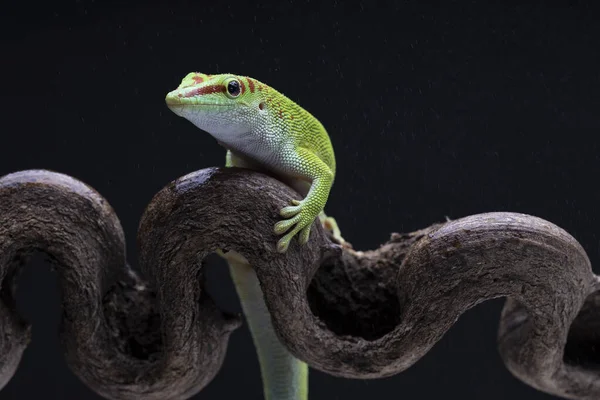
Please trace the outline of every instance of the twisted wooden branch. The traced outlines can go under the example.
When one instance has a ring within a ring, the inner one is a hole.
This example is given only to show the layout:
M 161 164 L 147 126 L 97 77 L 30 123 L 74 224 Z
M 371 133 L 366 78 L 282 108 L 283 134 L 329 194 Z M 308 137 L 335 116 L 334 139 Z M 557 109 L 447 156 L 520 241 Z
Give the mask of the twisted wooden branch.
M 110 399 L 183 399 L 191 397 L 214 377 L 221 365 L 230 333 L 240 324 L 239 318 L 219 312 L 203 287 L 201 260 L 217 248 L 236 250 L 253 264 L 279 337 L 293 353 L 313 367 L 341 377 L 374 378 L 398 374 L 421 358 L 467 309 L 487 299 L 508 296 L 501 318 L 498 346 L 504 361 L 514 375 L 537 389 L 570 399 L 598 399 L 600 392 L 600 284 L 583 249 L 568 233 L 540 218 L 514 213 L 492 213 L 472 216 L 403 235 L 396 234 L 376 251 L 357 252 L 334 245 L 317 223 L 307 246 L 292 245 L 287 254 L 277 254 L 272 226 L 278 218 L 277 211 L 295 195 L 289 188 L 264 175 L 242 169 L 205 169 L 180 178 L 158 193 L 146 210 L 139 229 L 140 263 L 145 282 L 125 263 L 123 234 L 117 218 L 106 201 L 90 188 L 67 176 L 45 171 L 23 171 L 0 179 L 0 270 L 2 281 L 0 296 L 0 383 L 5 384 L 12 377 L 29 338 L 29 327 L 16 313 L 13 296 L 19 267 L 35 249 L 44 251 L 57 266 L 63 305 L 62 336 L 67 359 L 73 371 L 94 391 Z

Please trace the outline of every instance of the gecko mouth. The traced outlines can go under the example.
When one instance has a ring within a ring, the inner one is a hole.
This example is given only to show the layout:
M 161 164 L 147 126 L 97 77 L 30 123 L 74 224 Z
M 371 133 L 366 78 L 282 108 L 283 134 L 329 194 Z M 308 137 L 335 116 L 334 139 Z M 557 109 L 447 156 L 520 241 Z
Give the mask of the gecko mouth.
M 193 106 L 206 107 L 225 107 L 230 106 L 233 104 L 213 103 L 204 103 L 200 101 L 197 97 L 188 97 L 182 96 L 181 92 L 176 90 L 168 93 L 165 98 L 165 102 L 169 108 L 174 107 L 180 108 L 184 106 L 187 107 Z
M 165 100 L 166 103 L 169 108 L 180 108 L 187 107 L 185 108 L 194 107 L 229 107 L 233 104 L 226 104 L 204 103 L 194 102 L 190 99 L 168 96 L 167 96 Z
M 181 99 L 171 99 L 167 98 L 166 101 L 167 107 L 178 116 L 185 116 L 186 114 L 193 113 L 202 108 L 223 107 L 229 107 L 232 105 L 224 104 L 196 103 L 192 103 L 185 101 L 181 101 Z

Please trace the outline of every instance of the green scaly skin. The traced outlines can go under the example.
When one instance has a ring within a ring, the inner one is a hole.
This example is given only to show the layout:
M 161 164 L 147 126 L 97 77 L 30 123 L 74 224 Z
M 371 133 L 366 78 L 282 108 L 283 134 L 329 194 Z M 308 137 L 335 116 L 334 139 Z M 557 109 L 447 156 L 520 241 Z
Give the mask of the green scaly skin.
M 319 121 L 308 112 L 278 91 L 252 78 L 230 74 L 209 75 L 200 73 L 188 73 L 177 89 L 167 94 L 166 103 L 171 110 L 213 136 L 227 150 L 226 165 L 270 172 L 295 189 L 304 197 L 281 209 L 279 214 L 284 218 L 273 226 L 275 234 L 284 236 L 277 241 L 277 251 L 286 253 L 292 239 L 297 235 L 300 246 L 308 241 L 312 224 L 317 217 L 326 229 L 330 231 L 338 242 L 345 243 L 335 220 L 325 215 L 324 208 L 334 181 L 336 165 L 333 148 L 327 132 Z M 258 354 L 263 380 L 264 393 L 267 400 L 306 400 L 308 396 L 308 369 L 306 364 L 294 358 L 277 339 L 255 274 L 248 262 L 239 254 L 232 251 L 225 254 L 219 250 L 220 255 L 228 261 L 231 274 L 243 307 Z

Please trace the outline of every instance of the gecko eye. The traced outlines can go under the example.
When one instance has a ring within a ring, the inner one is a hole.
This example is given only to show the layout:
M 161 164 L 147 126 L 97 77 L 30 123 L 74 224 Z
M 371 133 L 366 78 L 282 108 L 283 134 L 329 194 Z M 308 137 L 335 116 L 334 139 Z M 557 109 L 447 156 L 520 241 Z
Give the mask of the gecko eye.
M 238 97 L 241 91 L 241 86 L 238 80 L 232 79 L 227 84 L 227 93 L 228 93 L 230 97 Z

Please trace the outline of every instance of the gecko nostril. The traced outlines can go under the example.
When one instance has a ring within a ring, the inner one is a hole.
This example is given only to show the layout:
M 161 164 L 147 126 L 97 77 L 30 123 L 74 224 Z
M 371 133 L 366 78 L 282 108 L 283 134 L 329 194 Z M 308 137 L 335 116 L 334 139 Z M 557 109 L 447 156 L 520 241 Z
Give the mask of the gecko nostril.
M 262 101 L 259 105 L 259 109 L 262 110 L 264 109 L 265 105 Z

